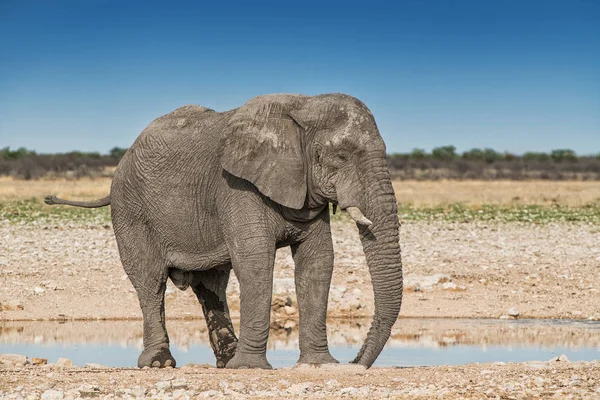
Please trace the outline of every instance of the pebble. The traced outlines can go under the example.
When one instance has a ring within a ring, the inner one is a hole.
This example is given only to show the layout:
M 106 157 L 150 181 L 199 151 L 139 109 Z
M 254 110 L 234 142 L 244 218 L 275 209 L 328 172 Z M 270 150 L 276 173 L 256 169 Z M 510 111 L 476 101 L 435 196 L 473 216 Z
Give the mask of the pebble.
M 519 310 L 517 308 L 513 307 L 509 309 L 507 313 L 509 317 L 517 318 L 520 314 Z
M 39 287 L 34 287 L 34 289 L 33 289 L 35 294 L 37 295 L 41 295 L 42 294 L 46 291 L 45 289 L 38 286 Z
M 199 393 L 198 392 L 198 397 L 201 398 L 209 398 L 219 396 L 221 396 L 223 393 L 219 391 L 215 390 L 210 390 L 206 391 L 203 391 Z

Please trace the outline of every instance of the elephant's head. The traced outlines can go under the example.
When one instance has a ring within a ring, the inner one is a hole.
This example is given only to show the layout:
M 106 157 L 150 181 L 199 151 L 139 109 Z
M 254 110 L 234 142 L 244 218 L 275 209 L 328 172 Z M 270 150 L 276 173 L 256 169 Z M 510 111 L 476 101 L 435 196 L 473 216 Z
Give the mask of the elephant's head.
M 385 153 L 385 145 L 380 135 L 373 116 L 365 105 L 355 98 L 341 94 L 328 94 L 311 97 L 298 95 L 279 94 L 256 97 L 232 113 L 228 131 L 223 138 L 221 159 L 223 168 L 234 175 L 252 182 L 262 193 L 281 205 L 294 209 L 311 208 L 333 203 L 347 210 L 358 226 L 374 289 L 375 309 L 374 319 L 366 340 L 354 362 L 371 366 L 383 348 L 400 311 L 402 296 L 402 271 L 396 198 L 390 180 Z

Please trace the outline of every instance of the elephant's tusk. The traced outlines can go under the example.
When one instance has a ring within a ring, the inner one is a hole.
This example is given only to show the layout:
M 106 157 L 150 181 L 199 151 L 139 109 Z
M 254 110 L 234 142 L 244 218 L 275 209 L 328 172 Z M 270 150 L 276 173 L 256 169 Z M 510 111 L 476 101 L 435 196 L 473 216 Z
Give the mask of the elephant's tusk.
M 372 225 L 372 222 L 363 215 L 359 208 L 355 207 L 347 207 L 346 211 L 347 211 L 351 218 L 358 224 L 368 226 Z

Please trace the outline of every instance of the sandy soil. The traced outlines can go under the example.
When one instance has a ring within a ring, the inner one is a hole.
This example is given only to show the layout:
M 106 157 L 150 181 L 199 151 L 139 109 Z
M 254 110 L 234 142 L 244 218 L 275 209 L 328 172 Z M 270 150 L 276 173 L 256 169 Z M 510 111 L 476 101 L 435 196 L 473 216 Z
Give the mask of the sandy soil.
M 243 371 L 219 370 L 200 365 L 189 365 L 176 369 L 151 370 L 94 368 L 57 368 L 53 366 L 8 368 L 0 367 L 0 397 L 5 393 L 5 398 L 55 399 L 82 398 L 159 398 L 163 399 L 218 398 L 385 398 L 410 399 L 434 398 L 457 399 L 471 398 L 476 399 L 558 399 L 579 398 L 596 399 L 600 397 L 600 362 L 586 362 L 550 361 L 503 365 L 495 364 L 469 365 L 452 367 L 384 368 L 373 368 L 366 371 L 350 366 L 328 369 L 309 367 L 268 371 L 247 370 Z
M 403 225 L 401 232 L 405 279 L 405 295 L 401 314 L 405 317 L 439 317 L 508 318 L 509 310 L 520 318 L 557 318 L 600 319 L 599 291 L 600 287 L 600 229 L 590 225 L 560 224 L 556 225 L 412 223 Z M 112 230 L 107 228 L 55 226 L 41 227 L 2 224 L 0 228 L 0 320 L 87 319 L 107 319 L 140 318 L 141 314 L 134 289 L 121 267 Z M 370 317 L 373 312 L 370 280 L 355 225 L 337 221 L 333 226 L 335 253 L 334 281 L 330 293 L 330 317 Z M 273 308 L 273 316 L 279 319 L 292 319 L 296 317 L 292 259 L 288 249 L 282 249 L 277 254 Z M 183 292 L 169 284 L 166 298 L 168 318 L 202 318 L 202 312 L 191 290 Z M 238 284 L 233 276 L 228 290 L 233 317 L 238 313 Z M 293 307 L 284 307 L 289 297 Z

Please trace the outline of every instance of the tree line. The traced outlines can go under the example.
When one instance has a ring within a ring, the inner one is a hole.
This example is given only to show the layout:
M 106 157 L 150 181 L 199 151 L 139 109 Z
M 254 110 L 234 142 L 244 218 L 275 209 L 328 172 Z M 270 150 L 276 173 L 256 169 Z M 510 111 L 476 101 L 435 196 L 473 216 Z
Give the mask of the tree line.
M 571 149 L 557 149 L 550 152 L 527 152 L 521 155 L 505 152 L 498 152 L 490 148 L 476 148 L 459 153 L 454 145 L 435 147 L 431 152 L 420 149 L 415 149 L 408 153 L 395 153 L 387 155 L 391 174 L 394 179 L 436 180 L 441 179 L 509 179 L 515 180 L 528 179 L 575 180 L 600 180 L 600 153 L 594 156 L 581 156 Z M 108 153 L 71 151 L 67 153 L 47 154 L 40 154 L 25 148 L 12 149 L 5 147 L 0 150 L 0 176 L 11 176 L 17 179 L 32 179 L 61 177 L 72 178 L 110 176 L 127 149 L 118 147 L 112 148 Z

